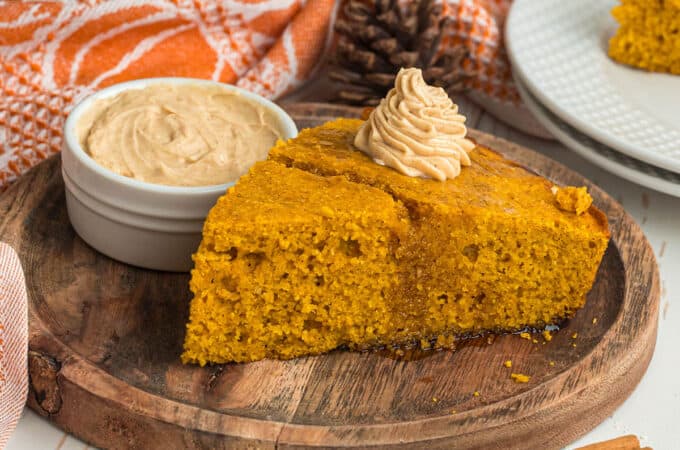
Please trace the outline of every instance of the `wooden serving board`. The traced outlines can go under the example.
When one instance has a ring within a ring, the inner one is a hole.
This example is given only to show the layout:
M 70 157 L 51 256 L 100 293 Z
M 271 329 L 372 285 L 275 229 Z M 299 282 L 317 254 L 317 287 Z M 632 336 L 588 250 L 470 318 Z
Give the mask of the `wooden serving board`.
M 585 308 L 547 343 L 537 334 L 537 344 L 514 334 L 497 337 L 491 345 L 486 338 L 464 343 L 455 351 L 432 352 L 425 357 L 397 359 L 389 354 L 337 351 L 322 356 L 283 361 L 268 360 L 247 364 L 229 364 L 202 368 L 182 365 L 179 360 L 190 298 L 188 275 L 148 271 L 118 263 L 94 251 L 75 235 L 67 217 L 58 156 L 50 159 L 31 170 L 0 197 L 0 238 L 16 248 L 27 275 L 30 315 L 29 365 L 31 378 L 29 406 L 67 431 L 96 446 L 110 448 L 281 448 L 322 447 L 501 448 L 505 449 L 558 448 L 580 436 L 603 420 L 631 393 L 645 371 L 653 353 L 657 327 L 659 280 L 653 252 L 638 226 L 612 198 L 580 176 L 540 154 L 486 134 L 471 131 L 473 138 L 560 184 L 588 185 L 598 207 L 607 212 L 613 236 Z M 288 108 L 302 129 L 339 116 L 356 115 L 358 110 L 319 104 L 300 104 Z M 521 385 L 509 379 L 512 371 L 532 376 L 529 382 Z M 505 360 L 512 360 L 512 370 L 503 366 Z

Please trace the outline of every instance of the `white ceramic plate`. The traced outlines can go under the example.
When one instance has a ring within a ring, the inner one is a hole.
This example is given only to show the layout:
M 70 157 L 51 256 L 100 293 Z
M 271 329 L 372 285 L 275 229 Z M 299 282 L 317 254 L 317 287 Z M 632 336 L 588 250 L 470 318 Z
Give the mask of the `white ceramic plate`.
M 515 0 L 506 23 L 506 45 L 516 76 L 537 99 L 554 114 L 579 131 L 612 148 L 639 160 L 680 173 L 680 76 L 644 72 L 616 63 L 607 56 L 607 45 L 617 26 L 609 13 L 619 0 Z
M 680 197 L 680 174 L 659 168 L 627 156 L 601 143 L 594 140 L 563 121 L 544 106 L 530 93 L 516 76 L 516 85 L 527 108 L 533 113 L 537 120 L 563 144 L 596 165 L 627 180 L 673 196 Z

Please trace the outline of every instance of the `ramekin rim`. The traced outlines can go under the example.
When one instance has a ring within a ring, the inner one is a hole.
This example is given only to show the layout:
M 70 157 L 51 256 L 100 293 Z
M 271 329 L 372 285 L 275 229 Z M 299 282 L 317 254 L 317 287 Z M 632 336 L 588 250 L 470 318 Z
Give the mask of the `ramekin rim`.
M 211 80 L 185 77 L 152 77 L 133 80 L 115 84 L 100 90 L 86 97 L 77 103 L 68 116 L 64 125 L 64 144 L 77 159 L 89 169 L 110 181 L 118 183 L 128 187 L 158 194 L 185 195 L 197 195 L 212 194 L 222 192 L 234 185 L 235 181 L 216 185 L 200 186 L 179 186 L 165 185 L 143 181 L 121 175 L 100 165 L 84 150 L 80 144 L 75 131 L 79 119 L 82 115 L 96 100 L 111 97 L 127 90 L 141 89 L 154 84 L 174 84 L 179 85 L 196 84 L 206 86 L 217 86 L 224 89 L 236 92 L 248 99 L 256 102 L 264 106 L 276 114 L 282 127 L 283 139 L 288 139 L 296 136 L 298 132 L 297 126 L 288 113 L 272 101 L 254 93 L 233 85 Z

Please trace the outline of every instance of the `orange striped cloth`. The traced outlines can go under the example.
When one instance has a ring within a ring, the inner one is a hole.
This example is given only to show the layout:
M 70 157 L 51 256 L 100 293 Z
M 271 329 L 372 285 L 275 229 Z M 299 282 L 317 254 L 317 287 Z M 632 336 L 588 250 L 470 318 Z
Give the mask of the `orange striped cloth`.
M 105 86 L 132 79 L 161 76 L 178 76 L 213 79 L 238 85 L 272 98 L 296 87 L 311 75 L 322 55 L 336 6 L 333 0 L 232 0 L 216 1 L 175 0 L 118 0 L 114 1 L 88 1 L 0 2 L 0 188 L 6 186 L 33 165 L 60 150 L 62 125 L 71 106 L 81 98 Z
M 140 0 L 0 1 L 0 192 L 29 168 L 60 150 L 62 127 L 69 110 L 79 99 L 105 86 L 132 79 L 161 76 L 180 76 L 212 79 L 235 84 L 274 99 L 296 88 L 312 76 L 328 51 L 333 21 L 339 6 L 334 0 Z M 525 129 L 532 129 L 521 119 L 528 116 L 522 108 L 510 77 L 510 70 L 502 45 L 502 24 L 511 0 L 443 0 L 445 13 L 456 18 L 446 28 L 442 45 L 466 44 L 470 49 L 472 64 L 480 74 L 471 82 L 472 98 L 498 115 Z M 21 409 L 25 395 L 26 303 L 18 260 L 3 246 L 0 255 L 0 287 L 15 294 L 0 298 L 0 448 Z

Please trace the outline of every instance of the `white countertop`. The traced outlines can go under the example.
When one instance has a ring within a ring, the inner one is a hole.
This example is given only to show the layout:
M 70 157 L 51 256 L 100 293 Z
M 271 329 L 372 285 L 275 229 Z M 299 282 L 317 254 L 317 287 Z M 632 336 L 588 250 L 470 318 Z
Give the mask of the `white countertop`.
M 568 447 L 572 448 L 629 434 L 638 435 L 643 443 L 657 450 L 680 448 L 680 337 L 680 199 L 654 192 L 612 175 L 594 166 L 555 141 L 548 141 L 531 137 L 510 128 L 470 105 L 462 104 L 461 111 L 467 115 L 470 126 L 516 142 L 538 151 L 568 166 L 593 181 L 621 203 L 632 217 L 640 224 L 654 250 L 659 265 L 661 278 L 661 293 L 658 338 L 655 353 L 648 370 L 637 389 L 616 412 L 596 428 Z M 43 449 L 72 450 L 89 448 L 86 444 L 60 430 L 27 408 L 23 417 L 8 444 L 7 450 Z

